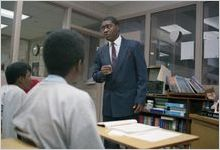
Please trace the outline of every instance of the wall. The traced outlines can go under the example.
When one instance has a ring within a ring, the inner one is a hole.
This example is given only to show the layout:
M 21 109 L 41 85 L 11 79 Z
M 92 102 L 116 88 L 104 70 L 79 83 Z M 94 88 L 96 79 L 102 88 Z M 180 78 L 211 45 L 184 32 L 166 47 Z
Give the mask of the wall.
M 33 55 L 32 51 L 33 47 L 37 44 L 40 46 L 42 46 L 43 40 L 43 38 L 37 38 L 39 39 L 32 40 L 30 43 L 29 59 L 29 63 L 32 67 L 32 63 L 38 63 L 39 61 L 39 75 L 37 76 L 44 77 L 46 74 L 46 70 L 44 65 L 43 56 L 42 57 L 43 53 L 42 49 L 40 49 L 40 51 L 38 55 L 36 56 Z
M 11 42 L 11 38 L 10 36 L 6 36 L 2 35 L 1 38 L 1 63 L 4 63 L 5 65 L 5 70 L 7 66 L 11 63 L 10 58 Z M 20 40 L 19 53 L 18 60 L 20 61 L 27 62 L 28 58 L 28 41 L 26 40 Z

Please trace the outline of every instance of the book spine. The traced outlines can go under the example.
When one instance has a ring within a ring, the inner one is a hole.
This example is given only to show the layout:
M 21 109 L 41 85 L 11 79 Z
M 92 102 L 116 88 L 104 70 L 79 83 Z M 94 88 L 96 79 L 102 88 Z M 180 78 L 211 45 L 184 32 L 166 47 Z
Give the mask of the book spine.
M 164 106 L 172 108 L 174 107 L 175 108 L 185 108 L 185 105 L 181 103 L 170 103 L 168 102 L 164 104 L 166 105 Z
M 179 111 L 169 110 L 165 110 L 165 114 L 168 115 L 175 116 L 184 117 L 185 116 L 185 112 Z

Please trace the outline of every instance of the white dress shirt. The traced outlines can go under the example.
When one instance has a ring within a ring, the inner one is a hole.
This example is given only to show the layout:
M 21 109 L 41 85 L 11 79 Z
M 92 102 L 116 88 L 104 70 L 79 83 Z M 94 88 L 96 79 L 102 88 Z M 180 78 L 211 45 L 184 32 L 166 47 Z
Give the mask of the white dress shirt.
M 87 93 L 68 84 L 65 79 L 59 76 L 53 75 L 49 75 L 49 76 L 36 85 L 32 90 L 28 93 L 23 106 L 19 109 L 15 115 L 13 122 L 17 128 L 20 128 L 17 132 L 19 135 L 32 141 L 40 148 L 52 149 L 93 149 L 104 148 L 100 137 L 97 131 L 96 123 L 97 123 L 96 117 L 95 106 L 92 99 Z
M 17 138 L 17 136 L 16 132 L 12 123 L 13 116 L 22 104 L 26 95 L 26 94 L 22 89 L 15 85 L 3 85 L 1 88 L 1 96 L 2 118 L 1 117 L 2 125 L 2 138 Z
M 114 45 L 116 52 L 116 57 L 118 57 L 119 52 L 121 44 L 121 41 L 122 39 L 120 34 L 119 37 L 114 41 Z M 112 63 L 112 42 L 109 41 L 109 49 L 110 59 Z

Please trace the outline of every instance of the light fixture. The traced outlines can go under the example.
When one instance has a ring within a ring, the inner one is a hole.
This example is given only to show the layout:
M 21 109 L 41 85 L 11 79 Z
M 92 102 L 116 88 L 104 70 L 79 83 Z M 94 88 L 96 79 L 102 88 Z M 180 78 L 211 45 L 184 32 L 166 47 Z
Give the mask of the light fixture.
M 8 26 L 9 25 L 1 24 L 1 29 L 2 29 Z
M 170 39 L 172 42 L 176 42 L 180 41 L 180 40 L 182 36 L 182 32 L 175 30 L 177 31 L 174 31 L 170 32 Z
M 14 12 L 13 11 L 1 8 L 1 16 L 12 19 L 14 18 Z M 29 18 L 31 16 L 29 16 L 22 14 L 22 20 Z
M 219 29 L 219 16 L 217 16 L 215 17 L 205 18 L 204 21 L 204 23 L 217 29 Z
M 161 26 L 160 28 L 170 33 L 174 31 L 179 31 L 184 35 L 191 34 L 191 32 L 176 24 L 171 24 L 173 25 Z
M 163 57 L 170 56 L 168 54 L 161 52 L 159 53 L 159 57 Z

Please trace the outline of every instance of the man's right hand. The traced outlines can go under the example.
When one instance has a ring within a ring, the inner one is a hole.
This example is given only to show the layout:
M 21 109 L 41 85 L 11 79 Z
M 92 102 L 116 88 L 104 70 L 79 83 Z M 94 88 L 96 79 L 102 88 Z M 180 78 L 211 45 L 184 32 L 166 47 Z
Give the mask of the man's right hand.
M 105 75 L 111 74 L 112 73 L 112 69 L 111 65 L 103 65 L 101 68 L 101 72 Z

